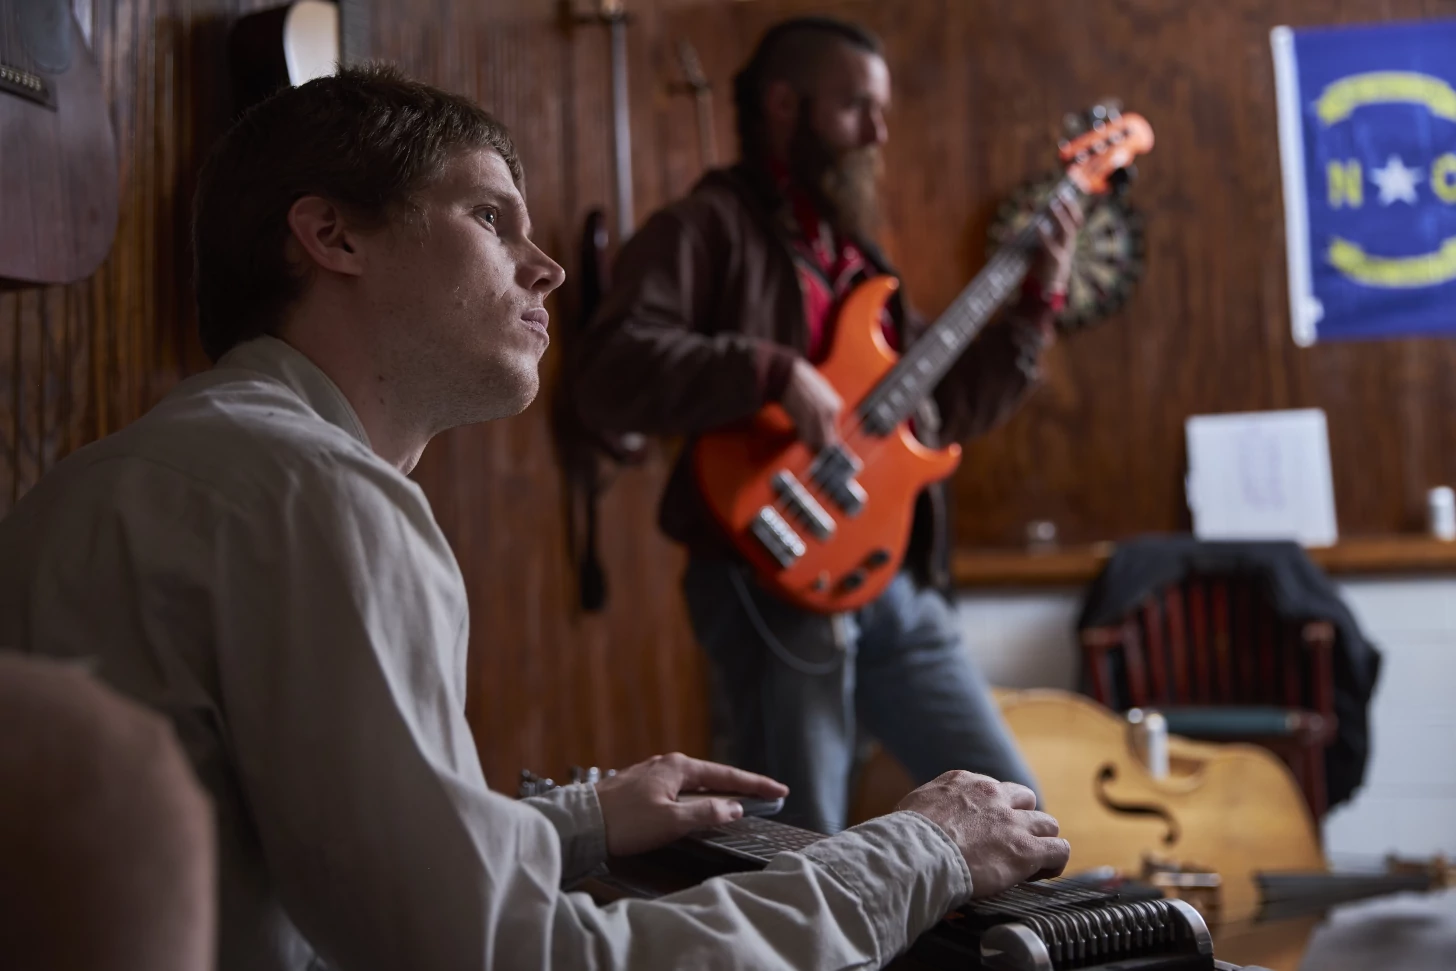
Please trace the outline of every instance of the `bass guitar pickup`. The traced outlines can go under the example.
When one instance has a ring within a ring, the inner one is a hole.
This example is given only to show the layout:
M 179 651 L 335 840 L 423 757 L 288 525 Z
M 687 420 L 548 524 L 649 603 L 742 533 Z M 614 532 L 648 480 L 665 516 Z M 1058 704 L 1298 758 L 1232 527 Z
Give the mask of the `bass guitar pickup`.
M 775 492 L 797 518 L 806 525 L 815 538 L 822 542 L 828 540 L 835 532 L 836 524 L 831 516 L 794 475 L 786 471 L 781 471 L 772 476 L 771 483 Z
M 840 444 L 825 449 L 819 453 L 810 473 L 814 482 L 828 494 L 835 504 L 851 517 L 858 516 L 869 497 L 855 477 L 863 468 L 863 461 Z

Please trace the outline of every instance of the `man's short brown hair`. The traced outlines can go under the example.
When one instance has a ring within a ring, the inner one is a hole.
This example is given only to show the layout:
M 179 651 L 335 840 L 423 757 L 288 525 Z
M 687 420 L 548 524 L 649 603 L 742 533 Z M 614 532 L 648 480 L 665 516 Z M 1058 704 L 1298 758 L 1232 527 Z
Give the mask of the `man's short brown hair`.
M 391 67 L 352 68 L 279 92 L 246 112 L 218 142 L 201 172 L 193 210 L 193 238 L 200 339 L 204 350 L 213 361 L 237 344 L 276 329 L 287 306 L 301 295 L 307 275 L 286 258 L 287 212 L 300 197 L 317 194 L 342 207 L 349 217 L 365 227 L 381 226 L 392 215 L 410 213 L 415 195 L 439 175 L 451 152 L 463 148 L 490 148 L 502 156 L 519 188 L 524 176 L 507 128 L 473 102 L 407 78 Z

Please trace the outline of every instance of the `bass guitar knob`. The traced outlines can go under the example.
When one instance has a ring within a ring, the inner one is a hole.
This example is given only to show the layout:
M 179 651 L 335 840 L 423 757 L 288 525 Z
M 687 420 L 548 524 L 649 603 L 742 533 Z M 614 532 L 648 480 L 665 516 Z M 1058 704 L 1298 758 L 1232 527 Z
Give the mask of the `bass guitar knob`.
M 889 563 L 891 559 L 891 554 L 887 549 L 881 548 L 875 548 L 866 558 L 863 565 L 864 569 L 871 570 L 879 569 Z

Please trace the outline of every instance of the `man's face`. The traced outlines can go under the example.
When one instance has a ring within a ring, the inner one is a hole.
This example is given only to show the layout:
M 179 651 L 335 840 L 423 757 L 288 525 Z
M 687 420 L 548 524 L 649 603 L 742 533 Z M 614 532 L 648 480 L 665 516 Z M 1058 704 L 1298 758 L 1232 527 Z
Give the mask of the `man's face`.
M 438 429 L 515 415 L 532 402 L 539 389 L 539 362 L 549 342 L 544 298 L 564 281 L 564 271 L 531 241 L 527 207 L 501 155 L 490 149 L 464 149 L 450 156 L 438 178 L 415 196 L 418 212 L 411 217 L 395 216 L 369 249 L 368 298 L 381 312 L 377 337 L 388 371 L 407 407 L 420 410 Z
M 807 112 L 810 127 L 827 149 L 838 155 L 853 151 L 879 147 L 887 141 L 886 116 L 890 108 L 891 85 L 888 67 L 880 56 L 841 43 L 832 45 L 824 54 L 821 68 L 807 86 Z
M 801 100 L 798 122 L 790 143 L 790 167 L 796 179 L 816 197 L 832 222 L 840 228 L 871 237 L 879 214 L 877 185 L 881 167 L 881 147 L 888 138 L 886 119 L 891 97 L 890 76 L 884 59 L 846 44 L 835 44 L 825 55 L 820 69 L 807 85 Z

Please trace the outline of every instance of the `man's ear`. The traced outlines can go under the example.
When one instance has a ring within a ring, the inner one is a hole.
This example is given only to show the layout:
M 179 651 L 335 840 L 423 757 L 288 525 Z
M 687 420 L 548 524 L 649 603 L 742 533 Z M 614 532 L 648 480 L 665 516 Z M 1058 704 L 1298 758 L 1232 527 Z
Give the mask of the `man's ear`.
M 780 79 L 769 83 L 764 92 L 764 109 L 766 118 L 770 123 L 784 130 L 791 130 L 796 123 L 802 97 L 787 80 Z
M 357 235 L 344 219 L 344 214 L 336 204 L 320 196 L 310 195 L 296 200 L 288 211 L 287 218 L 293 241 L 312 263 L 324 269 L 347 275 L 359 275 L 362 271 L 362 261 L 356 247 Z

